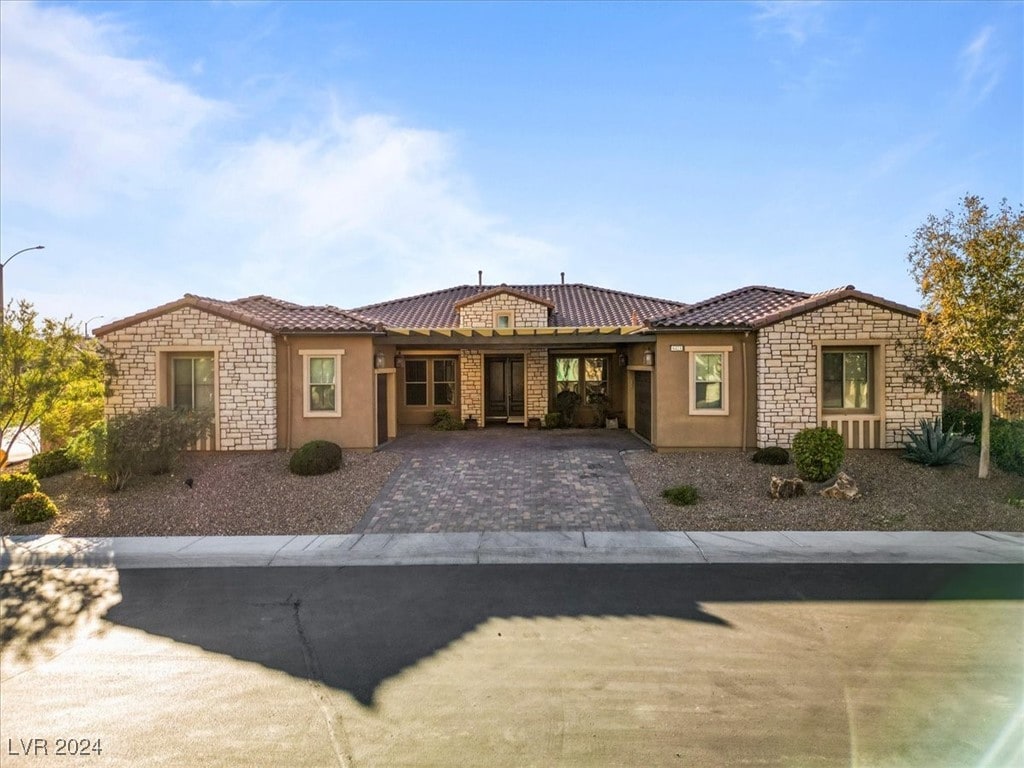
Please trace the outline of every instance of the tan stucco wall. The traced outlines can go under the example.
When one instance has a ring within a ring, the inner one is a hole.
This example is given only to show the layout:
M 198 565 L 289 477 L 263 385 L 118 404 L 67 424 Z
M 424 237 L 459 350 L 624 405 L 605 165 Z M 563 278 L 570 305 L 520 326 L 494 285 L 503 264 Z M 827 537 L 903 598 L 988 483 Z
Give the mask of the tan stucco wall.
M 654 384 L 655 396 L 652 419 L 652 441 L 659 450 L 671 450 L 676 448 L 753 446 L 755 438 L 754 392 L 755 388 L 755 346 L 753 338 L 740 333 L 681 333 L 659 335 L 655 345 Z M 727 380 L 728 394 L 728 415 L 706 414 L 694 415 L 690 413 L 690 379 L 688 347 L 729 347 Z M 634 352 L 637 364 L 642 358 L 642 348 Z M 744 387 L 744 348 L 746 352 L 746 387 Z M 744 442 L 744 405 L 746 401 L 746 438 Z
M 278 340 L 278 376 L 281 383 L 278 391 L 281 404 L 277 420 L 281 447 L 294 449 L 311 440 L 319 439 L 332 441 L 346 449 L 369 450 L 374 449 L 375 433 L 375 399 L 374 348 L 371 336 L 288 336 Z M 328 352 L 342 350 L 340 384 L 341 416 L 303 416 L 304 381 L 303 350 L 314 350 Z
M 495 324 L 494 317 L 495 313 L 512 313 L 514 327 L 548 327 L 548 306 L 505 293 L 501 293 L 464 306 L 459 309 L 460 327 L 469 328 L 493 328 Z
M 100 341 L 112 355 L 119 374 L 111 384 L 111 393 L 106 402 L 107 416 L 132 412 L 168 403 L 166 357 L 170 353 L 214 353 L 215 363 L 216 448 L 222 450 L 264 450 L 277 448 L 277 432 L 275 422 L 276 394 L 275 348 L 272 334 L 190 307 L 185 307 L 106 334 Z
M 795 434 L 803 428 L 816 426 L 820 415 L 818 399 L 820 347 L 836 340 L 847 341 L 854 346 L 873 346 L 877 348 L 875 386 L 875 412 L 882 420 L 882 448 L 898 448 L 906 442 L 906 429 L 916 428 L 919 418 L 932 418 L 941 411 L 941 395 L 925 393 L 923 387 L 905 382 L 908 365 L 895 341 L 915 339 L 920 331 L 917 318 L 853 299 L 849 299 L 759 330 L 757 341 L 757 442 L 759 446 L 777 445 L 788 448 Z

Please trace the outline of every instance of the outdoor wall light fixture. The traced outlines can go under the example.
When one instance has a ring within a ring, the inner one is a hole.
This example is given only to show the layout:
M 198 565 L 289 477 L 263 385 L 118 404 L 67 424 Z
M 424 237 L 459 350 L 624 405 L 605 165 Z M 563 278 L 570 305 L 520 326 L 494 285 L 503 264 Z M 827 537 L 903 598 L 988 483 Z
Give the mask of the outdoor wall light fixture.
M 396 352 L 394 360 L 395 360 L 395 368 L 404 368 L 404 358 L 400 352 Z
M 385 367 L 385 354 L 381 351 L 377 351 L 375 355 L 375 367 L 380 369 Z
M 618 361 L 620 366 L 627 366 L 628 358 L 625 352 L 620 352 L 618 355 Z
M 643 361 L 645 366 L 654 366 L 654 350 L 646 349 L 643 354 Z

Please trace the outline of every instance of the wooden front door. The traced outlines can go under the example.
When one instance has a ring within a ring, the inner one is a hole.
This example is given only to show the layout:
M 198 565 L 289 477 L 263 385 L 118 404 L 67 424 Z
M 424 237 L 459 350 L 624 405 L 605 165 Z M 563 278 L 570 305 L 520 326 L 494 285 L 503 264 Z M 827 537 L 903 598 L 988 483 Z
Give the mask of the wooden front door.
M 485 416 L 487 420 L 522 421 L 525 413 L 525 365 L 523 356 L 490 356 L 486 358 L 485 367 Z
M 651 441 L 652 399 L 652 376 L 650 371 L 636 371 L 634 385 L 634 400 L 635 428 L 636 433 L 648 441 Z
M 380 445 L 386 443 L 388 439 L 388 404 L 387 400 L 388 386 L 388 377 L 385 375 L 376 375 L 377 402 L 376 425 L 377 438 L 376 445 Z

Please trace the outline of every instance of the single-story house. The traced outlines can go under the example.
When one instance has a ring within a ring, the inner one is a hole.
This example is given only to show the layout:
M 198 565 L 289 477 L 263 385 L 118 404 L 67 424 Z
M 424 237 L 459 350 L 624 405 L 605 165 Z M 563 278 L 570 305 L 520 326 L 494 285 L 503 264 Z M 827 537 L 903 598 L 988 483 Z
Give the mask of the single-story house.
M 576 418 L 581 426 L 592 423 L 596 414 L 587 401 L 598 393 L 606 395 L 620 423 L 657 448 L 788 446 L 799 429 L 824 424 L 840 430 L 850 448 L 894 448 L 904 445 L 907 430 L 940 413 L 940 397 L 907 380 L 904 348 L 919 341 L 919 310 L 845 287 L 813 294 L 762 286 L 744 287 L 692 305 L 583 284 L 485 285 L 480 282 L 345 310 L 330 306 L 304 306 L 265 296 L 225 301 L 192 295 L 94 329 L 119 370 L 106 405 L 110 415 L 158 405 L 212 409 L 215 427 L 209 447 L 221 450 L 293 449 L 312 439 L 329 439 L 347 448 L 369 450 L 396 436 L 402 427 L 430 424 L 435 410 L 444 408 L 481 429 L 503 424 L 535 426 L 553 409 L 556 393 L 572 389 L 584 400 Z

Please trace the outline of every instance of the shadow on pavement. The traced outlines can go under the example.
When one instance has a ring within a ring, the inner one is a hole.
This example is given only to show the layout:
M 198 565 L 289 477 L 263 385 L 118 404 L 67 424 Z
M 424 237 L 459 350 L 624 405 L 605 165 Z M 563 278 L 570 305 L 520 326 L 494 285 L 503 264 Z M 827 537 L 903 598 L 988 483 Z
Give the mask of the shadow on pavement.
M 348 692 L 365 706 L 372 706 L 377 688 L 386 680 L 443 649 L 489 619 L 516 617 L 664 617 L 706 623 L 729 633 L 729 623 L 701 609 L 702 603 L 735 601 L 1024 600 L 1024 566 L 872 565 L 768 565 L 746 566 L 671 565 L 501 566 L 391 567 L 133 570 L 120 573 L 121 603 L 110 610 L 106 620 L 323 683 Z

